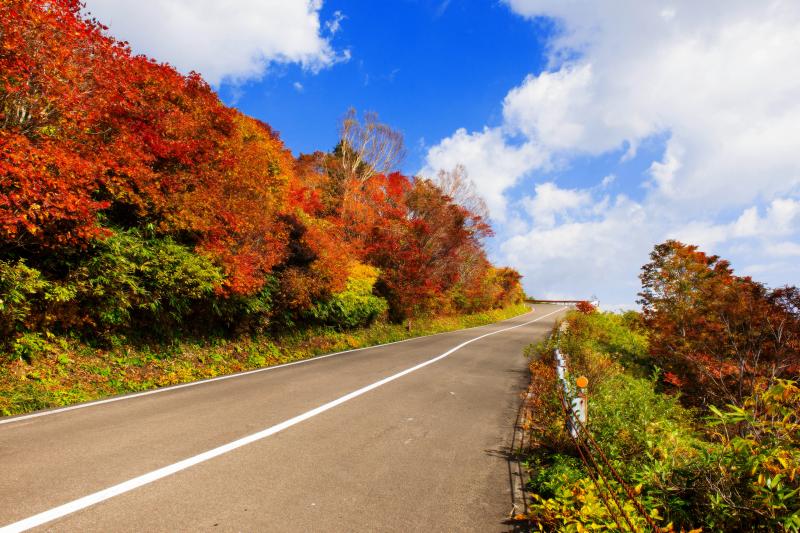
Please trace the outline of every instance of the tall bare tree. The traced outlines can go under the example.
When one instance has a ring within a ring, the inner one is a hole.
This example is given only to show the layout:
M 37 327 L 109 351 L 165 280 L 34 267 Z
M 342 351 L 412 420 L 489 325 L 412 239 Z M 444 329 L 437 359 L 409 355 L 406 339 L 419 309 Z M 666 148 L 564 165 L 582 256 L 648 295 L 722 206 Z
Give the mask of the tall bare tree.
M 469 177 L 465 167 L 461 164 L 457 164 L 452 170 L 448 171 L 443 169 L 439 171 L 434 182 L 442 191 L 445 195 L 449 196 L 454 203 L 460 205 L 483 222 L 488 223 L 489 219 L 489 213 L 487 205 L 483 198 L 479 194 L 474 183 Z
M 358 114 L 354 108 L 350 108 L 341 121 L 339 131 L 340 139 L 341 161 L 345 176 L 363 183 L 376 174 L 384 174 L 397 169 L 402 162 L 406 155 L 402 133 L 379 121 L 378 113 L 370 112 L 363 113 L 363 119 L 359 120 Z

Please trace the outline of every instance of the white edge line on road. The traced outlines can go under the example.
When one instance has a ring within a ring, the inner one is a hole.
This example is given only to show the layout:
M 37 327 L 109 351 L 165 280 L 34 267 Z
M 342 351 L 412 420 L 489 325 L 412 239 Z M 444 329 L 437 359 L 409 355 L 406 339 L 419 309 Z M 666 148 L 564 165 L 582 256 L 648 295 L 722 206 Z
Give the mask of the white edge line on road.
M 16 416 L 0 419 L 0 425 L 8 424 L 25 420 L 42 417 L 85 408 L 162 393 L 224 380 L 236 378 L 278 369 L 295 365 L 303 364 L 340 355 L 377 348 L 460 331 L 466 331 L 486 326 L 491 324 L 484 325 L 444 332 L 420 336 L 379 344 L 316 356 L 296 361 L 216 377 L 163 387 L 147 391 L 122 395 L 100 400 L 87 402 L 65 407 L 46 410 L 24 415 Z M 517 318 L 535 312 L 535 307 L 528 312 L 513 318 Z
M 39 526 L 140 487 L 270 436 L 302 422 L 406 375 L 439 361 L 467 345 L 489 336 L 518 328 L 544 319 L 566 308 L 562 308 L 529 321 L 513 326 L 484 334 L 464 342 L 433 358 L 347 394 L 313 409 L 271 427 L 186 459 L 150 472 L 27 518 L 0 528 L 0 533 L 17 533 Z

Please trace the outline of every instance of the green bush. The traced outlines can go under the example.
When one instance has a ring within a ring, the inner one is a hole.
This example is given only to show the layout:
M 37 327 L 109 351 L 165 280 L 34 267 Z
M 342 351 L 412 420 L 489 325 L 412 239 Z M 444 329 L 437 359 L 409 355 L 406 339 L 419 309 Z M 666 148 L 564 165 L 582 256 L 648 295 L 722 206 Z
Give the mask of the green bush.
M 592 354 L 599 354 L 628 371 L 633 372 L 641 377 L 649 376 L 653 370 L 649 356 L 648 334 L 641 326 L 637 313 L 630 312 L 625 314 L 598 312 L 587 314 L 572 311 L 568 316 L 569 328 L 566 334 L 561 337 L 560 347 L 576 361 L 576 373 L 583 362 L 581 358 L 591 358 Z M 585 361 L 586 366 L 592 366 L 592 361 Z
M 385 299 L 374 295 L 373 290 L 379 274 L 377 269 L 364 265 L 357 265 L 352 269 L 344 291 L 335 294 L 328 300 L 315 304 L 309 313 L 316 321 L 342 328 L 353 328 L 369 324 L 387 311 L 388 305 Z
M 260 291 L 252 295 L 228 295 L 215 297 L 206 311 L 211 311 L 211 315 L 202 317 L 204 323 L 209 324 L 220 323 L 226 331 L 243 332 L 262 332 L 271 324 L 275 307 L 275 295 L 279 287 L 279 281 L 274 275 L 268 275 Z
M 145 239 L 136 229 L 118 233 L 96 245 L 95 254 L 76 268 L 70 275 L 69 282 L 76 286 L 84 309 L 90 313 L 90 320 L 108 329 L 130 326 L 135 319 L 143 323 L 155 325 L 178 322 L 185 316 L 198 301 L 211 298 L 223 279 L 222 271 L 207 258 L 169 239 Z
M 627 468 L 634 469 L 644 462 L 659 460 L 683 461 L 697 455 L 693 425 L 692 414 L 681 406 L 677 398 L 657 393 L 654 381 L 633 377 L 625 373 L 608 378 L 590 398 L 590 431 L 603 450 Z
M 37 299 L 42 297 L 50 285 L 42 276 L 39 271 L 27 266 L 21 259 L 14 263 L 0 261 L 0 339 L 7 342 L 28 325 Z
M 657 392 L 655 381 L 622 374 L 608 380 L 590 400 L 590 431 L 600 447 L 611 459 L 612 463 L 630 485 L 639 487 L 645 507 L 665 516 L 667 521 L 689 529 L 698 524 L 709 494 L 701 487 L 711 473 L 706 457 L 714 451 L 714 445 L 703 439 L 703 434 L 697 430 L 693 413 L 682 406 L 678 398 Z
M 536 457 L 529 465 L 532 471 L 529 488 L 543 498 L 555 498 L 564 488 L 568 487 L 586 476 L 582 463 L 575 457 L 556 453 L 546 458 Z
M 794 381 L 780 381 L 769 389 L 747 399 L 742 407 L 730 406 L 723 410 L 711 407 L 713 415 L 708 421 L 714 429 L 712 438 L 720 444 L 707 456 L 708 474 L 704 488 L 708 499 L 705 524 L 713 530 L 745 529 L 771 531 L 800 531 L 800 387 Z
M 50 350 L 50 343 L 38 333 L 26 332 L 20 335 L 12 342 L 11 349 L 11 354 L 15 357 L 30 363 L 37 356 Z

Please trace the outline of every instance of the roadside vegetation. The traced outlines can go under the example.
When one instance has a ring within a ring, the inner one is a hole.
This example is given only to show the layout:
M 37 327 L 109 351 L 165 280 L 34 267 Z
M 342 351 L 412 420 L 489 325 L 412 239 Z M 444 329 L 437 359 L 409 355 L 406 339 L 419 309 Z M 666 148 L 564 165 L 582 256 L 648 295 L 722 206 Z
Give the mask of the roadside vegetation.
M 327 326 L 298 329 L 279 335 L 250 335 L 239 338 L 205 336 L 192 340 L 158 344 L 138 344 L 126 339 L 116 340 L 109 346 L 98 346 L 65 337 L 52 337 L 27 348 L 35 351 L 30 363 L 19 358 L 6 363 L 0 368 L 0 415 L 13 415 L 97 399 L 112 395 L 136 392 L 311 358 L 319 355 L 489 324 L 528 312 L 530 308 L 523 303 L 501 309 L 472 314 L 440 317 L 414 322 L 411 327 L 382 320 L 365 327 L 342 330 Z
M 589 404 L 587 430 L 626 485 L 656 525 L 666 531 L 799 531 L 800 523 L 800 293 L 794 286 L 771 290 L 747 277 L 735 276 L 727 262 L 672 240 L 656 247 L 642 273 L 641 312 L 603 313 L 584 303 L 565 317 L 566 331 L 555 331 L 549 341 L 528 348 L 532 380 L 527 422 L 533 443 L 528 460 L 531 500 L 527 518 L 535 531 L 603 531 L 628 530 L 625 515 L 638 531 L 651 529 L 611 470 L 598 456 L 600 471 L 608 482 L 590 477 L 596 471 L 585 449 L 580 451 L 566 429 L 565 414 L 557 389 L 552 351 L 557 347 L 569 357 L 569 380 L 587 376 Z
M 78 0 L 10 0 L 0 3 L 0 373 L 6 414 L 281 362 L 325 351 L 398 338 L 404 329 L 421 334 L 464 315 L 500 316 L 503 308 L 515 313 L 524 296 L 517 271 L 491 265 L 481 243 L 491 233 L 484 206 L 461 167 L 440 174 L 434 181 L 396 173 L 404 154 L 402 135 L 368 113 L 347 112 L 341 120 L 339 142 L 329 151 L 293 156 L 270 126 L 224 105 L 198 74 L 183 75 L 168 65 L 134 54 L 86 14 Z

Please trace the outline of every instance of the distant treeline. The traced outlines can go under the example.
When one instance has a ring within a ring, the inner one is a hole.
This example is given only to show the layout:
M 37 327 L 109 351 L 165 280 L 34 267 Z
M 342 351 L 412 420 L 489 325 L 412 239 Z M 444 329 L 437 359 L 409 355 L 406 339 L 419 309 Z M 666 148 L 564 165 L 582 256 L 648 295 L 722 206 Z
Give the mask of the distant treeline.
M 342 119 L 339 144 L 330 152 L 293 156 L 269 126 L 224 105 L 198 74 L 182 75 L 170 66 L 132 53 L 127 45 L 109 36 L 101 24 L 84 16 L 81 3 L 74 0 L 5 0 L 0 6 L 0 337 L 4 343 L 36 332 L 73 332 L 95 336 L 135 330 L 158 335 L 185 329 L 227 331 L 293 327 L 306 322 L 352 328 L 384 315 L 397 321 L 417 316 L 480 311 L 520 301 L 523 296 L 517 271 L 490 265 L 481 243 L 491 233 L 484 206 L 459 168 L 433 181 L 394 173 L 403 156 L 402 136 L 370 114 L 360 117 L 352 110 Z

